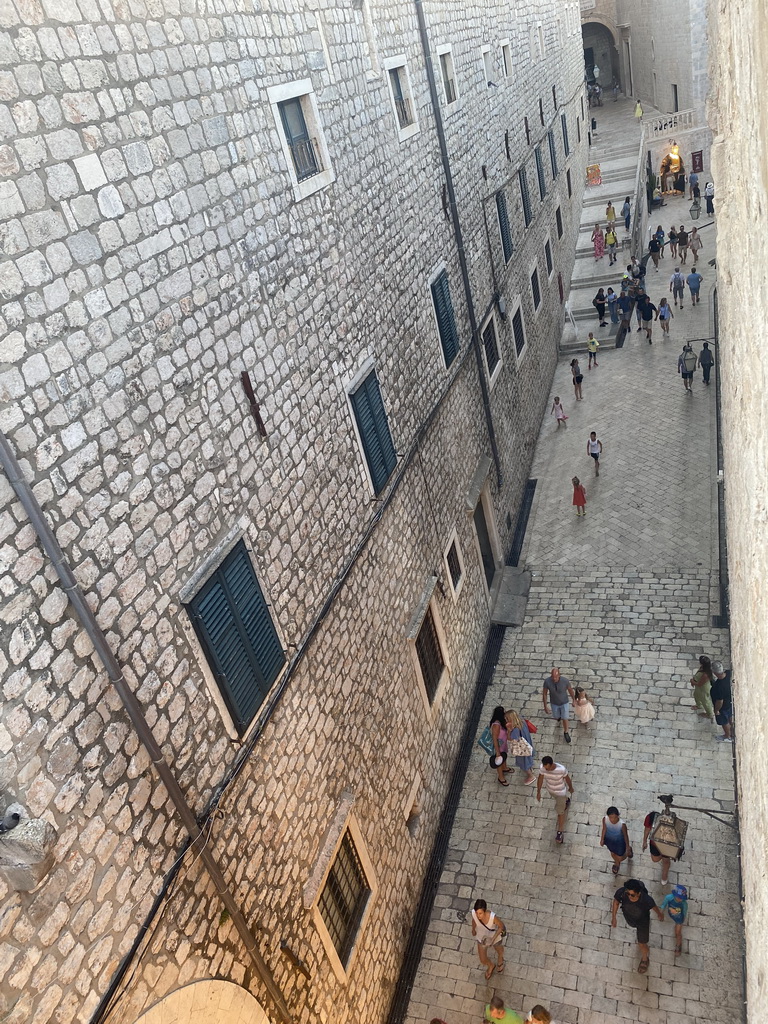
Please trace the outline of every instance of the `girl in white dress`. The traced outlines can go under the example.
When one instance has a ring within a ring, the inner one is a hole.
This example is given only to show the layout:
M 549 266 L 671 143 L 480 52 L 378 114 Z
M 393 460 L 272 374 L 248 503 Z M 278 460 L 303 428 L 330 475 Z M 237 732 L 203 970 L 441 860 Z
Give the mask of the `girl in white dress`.
M 574 711 L 576 717 L 580 723 L 585 724 L 589 723 L 594 717 L 596 713 L 596 709 L 590 700 L 584 688 L 579 687 L 575 688 Z

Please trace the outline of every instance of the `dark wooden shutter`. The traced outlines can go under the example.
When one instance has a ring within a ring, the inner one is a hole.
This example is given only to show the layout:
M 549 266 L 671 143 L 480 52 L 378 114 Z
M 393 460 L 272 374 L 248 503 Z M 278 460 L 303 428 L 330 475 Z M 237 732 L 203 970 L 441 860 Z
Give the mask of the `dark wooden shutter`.
M 541 149 L 540 147 L 535 147 L 535 160 L 540 197 L 543 201 L 546 195 L 546 185 Z
M 563 143 L 564 153 L 566 157 L 569 155 L 569 144 L 567 122 L 567 115 L 563 112 L 561 115 L 561 123 Z
M 552 253 L 551 244 L 548 239 L 545 243 L 545 257 L 547 269 L 547 276 L 551 275 L 553 268 L 553 260 Z
M 189 605 L 192 620 L 225 701 L 240 735 L 244 732 L 276 679 L 285 661 L 285 656 L 267 606 L 243 542 L 239 542 Z
M 562 216 L 560 206 L 556 210 L 556 223 L 558 238 L 562 238 L 563 234 L 563 227 Z
M 557 155 L 555 138 L 553 130 L 548 130 L 548 140 L 550 157 L 552 174 L 553 179 L 557 178 L 558 172 Z
M 428 608 L 416 641 L 416 649 L 424 683 L 430 706 L 435 698 L 444 667 L 444 661 L 431 609 Z
M 532 221 L 532 217 L 530 197 L 527 180 L 527 176 L 525 168 L 519 168 L 518 177 L 520 186 L 524 217 L 525 226 L 528 227 Z
M 499 190 L 496 194 L 497 213 L 505 263 L 509 261 L 513 252 L 513 247 L 508 214 L 506 198 L 505 193 Z
M 397 459 L 391 436 L 376 374 L 373 370 L 355 392 L 350 396 L 373 486 L 376 494 L 380 493 L 395 467 Z
M 459 351 L 459 342 L 453 307 L 450 294 L 449 282 L 447 272 L 443 271 L 433 283 L 431 288 L 441 344 L 446 366 L 450 366 Z
M 492 377 L 494 372 L 500 361 L 495 325 L 493 317 L 491 317 L 482 334 L 482 339 L 485 352 L 489 378 Z
M 541 301 L 541 296 L 538 273 L 538 269 L 534 269 L 531 275 L 531 285 L 534 309 L 538 309 Z
M 513 319 L 513 333 L 516 352 L 519 357 L 525 347 L 525 336 L 521 310 L 519 307 Z

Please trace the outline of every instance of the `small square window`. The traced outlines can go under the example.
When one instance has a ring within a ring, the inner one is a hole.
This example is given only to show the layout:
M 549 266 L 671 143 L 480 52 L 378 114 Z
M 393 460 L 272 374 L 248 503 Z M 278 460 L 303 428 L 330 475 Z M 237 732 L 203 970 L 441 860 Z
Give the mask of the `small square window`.
M 531 284 L 531 288 L 534 310 L 538 310 L 541 303 L 541 294 L 539 282 L 538 270 L 537 268 L 532 271 L 530 279 Z
M 557 229 L 558 239 L 562 238 L 563 234 L 563 225 L 561 211 L 560 207 L 557 207 L 556 212 L 556 223 Z
M 434 702 L 443 673 L 446 667 L 432 609 L 429 605 L 415 641 L 415 646 L 422 677 L 428 700 L 431 706 Z
M 504 258 L 505 263 L 508 263 L 511 258 L 513 251 L 513 246 L 507 207 L 506 197 L 504 191 L 498 191 L 496 195 L 497 214 Z
M 537 146 L 534 151 L 538 184 L 540 195 L 540 199 L 543 200 L 546 195 L 546 185 L 541 148 Z
M 532 212 L 526 171 L 524 167 L 518 171 L 518 176 L 522 201 L 525 227 L 528 227 L 532 221 Z
M 515 348 L 518 358 L 521 357 L 526 347 L 526 338 L 521 307 L 519 307 L 513 317 L 512 323 Z
M 329 185 L 335 178 L 326 144 L 323 135 L 316 101 L 310 80 L 306 79 L 268 88 L 268 94 L 296 199 L 301 200 Z
M 551 245 L 549 239 L 547 239 L 544 247 L 546 267 L 547 267 L 547 273 L 548 277 L 551 277 L 553 269 L 553 261 Z
M 283 126 L 295 169 L 297 180 L 302 181 L 309 177 L 320 173 L 323 168 L 316 140 L 310 137 L 302 107 L 301 98 L 293 98 L 278 105 Z
M 494 383 L 497 372 L 501 366 L 501 358 L 499 352 L 497 336 L 495 325 L 494 317 L 491 316 L 482 331 L 482 340 L 489 380 Z
M 444 556 L 449 580 L 454 601 L 457 599 L 462 588 L 465 574 L 463 558 L 457 535 L 454 531 Z
M 342 966 L 346 969 L 372 891 L 367 879 L 356 847 L 349 829 L 346 829 L 317 902 L 318 911 Z
M 511 77 L 512 73 L 512 67 L 511 48 L 509 43 L 503 43 L 501 47 L 502 62 L 504 77 L 507 78 Z
M 395 107 L 398 124 L 401 130 L 414 123 L 414 118 L 405 71 L 405 67 L 400 66 L 389 70 L 390 86 Z
M 457 91 L 452 54 L 450 50 L 440 54 L 440 67 L 446 105 L 450 105 L 457 101 L 458 96 Z

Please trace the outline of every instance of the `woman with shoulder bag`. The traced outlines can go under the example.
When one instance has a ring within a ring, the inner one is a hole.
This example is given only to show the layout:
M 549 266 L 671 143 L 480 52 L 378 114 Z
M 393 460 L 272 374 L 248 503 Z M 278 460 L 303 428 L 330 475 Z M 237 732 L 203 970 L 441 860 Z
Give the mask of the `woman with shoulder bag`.
M 515 710 L 509 709 L 505 713 L 506 724 L 508 736 L 508 749 L 515 757 L 517 767 L 526 772 L 524 784 L 529 785 L 536 781 L 532 770 L 535 752 L 527 722 Z
M 508 737 L 504 707 L 498 706 L 493 710 L 490 727 L 494 750 L 494 754 L 490 755 L 490 765 L 495 768 L 499 783 L 504 786 L 508 785 L 505 774 L 514 770 L 506 766 L 508 743 Z

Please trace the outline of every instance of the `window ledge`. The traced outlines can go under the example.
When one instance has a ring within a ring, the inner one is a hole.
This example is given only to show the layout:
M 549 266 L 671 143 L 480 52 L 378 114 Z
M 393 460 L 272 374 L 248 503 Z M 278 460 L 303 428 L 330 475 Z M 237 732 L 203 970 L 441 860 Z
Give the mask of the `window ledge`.
M 425 615 L 438 581 L 437 576 L 429 576 L 425 589 L 408 627 L 407 635 L 407 639 L 415 642 L 421 628 Z
M 347 823 L 348 817 L 354 802 L 354 794 L 345 790 L 341 795 L 338 808 L 321 842 L 319 854 L 302 894 L 302 902 L 305 910 L 310 910 L 316 902 L 329 867 Z
M 293 183 L 294 198 L 298 201 L 305 199 L 331 184 L 335 179 L 335 175 L 333 171 L 328 169 L 301 181 Z
M 398 138 L 400 142 L 405 141 L 418 133 L 420 129 L 418 121 L 415 121 L 405 127 L 398 130 Z

